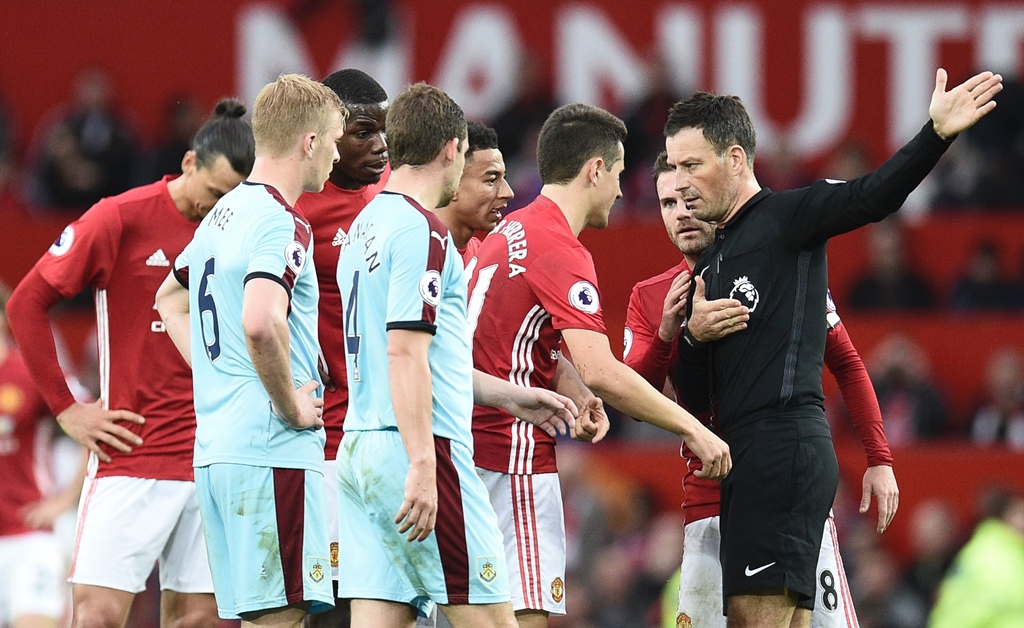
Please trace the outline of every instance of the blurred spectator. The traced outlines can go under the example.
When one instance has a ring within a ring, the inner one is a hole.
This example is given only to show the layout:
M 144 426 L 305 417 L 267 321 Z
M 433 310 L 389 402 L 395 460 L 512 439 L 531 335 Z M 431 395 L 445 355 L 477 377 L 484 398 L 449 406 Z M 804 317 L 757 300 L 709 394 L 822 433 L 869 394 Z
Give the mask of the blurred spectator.
M 71 102 L 48 115 L 37 131 L 33 148 L 35 175 L 32 198 L 39 205 L 58 208 L 87 208 L 102 198 L 123 192 L 138 182 L 140 165 L 135 134 L 123 115 L 116 111 L 111 79 L 103 69 L 87 67 L 75 79 Z
M 2 99 L 0 99 L 0 198 L 7 196 L 7 192 L 11 185 L 14 172 L 14 136 L 13 123 L 8 110 Z
M 650 92 L 643 100 L 635 104 L 624 117 L 628 132 L 624 143 L 625 165 L 622 183 L 623 200 L 617 215 L 623 217 L 622 208 L 629 208 L 641 215 L 657 216 L 659 205 L 655 187 L 651 185 L 651 169 L 657 155 L 665 149 L 664 129 L 669 109 L 681 96 L 672 90 L 664 61 L 657 54 L 649 65 Z
M 540 188 L 536 165 L 536 140 L 541 126 L 555 107 L 554 102 L 550 95 L 550 87 L 545 79 L 540 59 L 526 50 L 518 60 L 516 68 L 518 92 L 504 111 L 496 116 L 491 125 L 497 133 L 501 150 L 507 165 L 508 178 L 516 196 L 509 204 L 508 211 L 522 207 L 535 197 Z
M 931 288 L 920 274 L 908 266 L 903 254 L 905 247 L 901 225 L 895 217 L 869 227 L 869 256 L 867 272 L 853 284 L 848 300 L 851 308 L 859 310 L 923 310 L 931 308 L 935 303 Z
M 192 149 L 192 140 L 203 123 L 205 116 L 205 109 L 189 94 L 180 94 L 171 98 L 165 105 L 163 126 L 167 131 L 167 135 L 156 149 L 151 170 L 146 178 L 146 182 L 155 181 L 166 175 L 182 174 L 182 156 Z
M 1024 450 L 1024 362 L 1018 349 L 1007 347 L 993 354 L 989 361 L 986 372 L 985 388 L 987 395 L 986 401 L 974 416 L 970 428 L 970 437 L 973 442 L 980 445 L 989 445 L 997 443 L 1004 443 L 1017 450 Z
M 978 243 L 967 265 L 966 273 L 957 280 L 950 297 L 950 307 L 955 311 L 1006 309 L 1015 308 L 1017 299 L 1014 285 L 1000 276 L 1000 251 L 995 241 L 985 240 Z
M 761 168 L 757 177 L 764 187 L 777 191 L 800 188 L 808 185 L 813 182 L 813 178 L 802 164 L 799 157 L 784 139 L 780 138 L 774 151 L 770 154 L 763 157 L 759 154 L 757 158 L 758 164 Z
M 890 609 L 898 609 L 900 621 L 890 621 L 888 625 L 897 628 L 908 628 L 924 626 L 930 609 L 933 605 L 938 588 L 961 542 L 959 534 L 959 523 L 951 506 L 945 500 L 930 500 L 919 505 L 911 515 L 911 544 L 914 558 L 891 596 Z
M 937 601 L 929 619 L 929 626 L 933 628 L 998 628 L 1024 625 L 1024 497 L 1019 493 L 1004 492 L 992 500 L 989 515 L 977 526 L 972 537 L 958 555 L 942 582 Z
M 847 140 L 838 146 L 831 155 L 821 174 L 821 178 L 849 181 L 864 175 L 873 170 L 867 149 L 862 143 L 852 140 Z
M 1017 79 L 1004 80 L 997 109 L 960 137 L 947 152 L 936 168 L 936 187 L 932 202 L 937 209 L 952 208 L 1021 209 L 1024 205 L 1024 146 L 1024 85 Z
M 868 370 L 877 395 L 889 444 L 893 446 L 904 445 L 919 440 L 938 437 L 944 434 L 947 422 L 946 406 L 938 389 L 931 381 L 928 361 L 923 349 L 907 336 L 893 333 L 878 344 L 867 363 Z

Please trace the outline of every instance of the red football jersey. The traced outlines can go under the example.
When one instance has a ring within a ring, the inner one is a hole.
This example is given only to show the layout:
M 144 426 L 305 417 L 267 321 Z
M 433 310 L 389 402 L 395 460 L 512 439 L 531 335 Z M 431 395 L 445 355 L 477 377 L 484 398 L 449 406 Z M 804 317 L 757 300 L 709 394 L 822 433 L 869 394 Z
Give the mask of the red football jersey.
M 347 238 L 347 233 L 356 216 L 383 187 L 387 180 L 388 170 L 378 183 L 355 190 L 342 189 L 327 180 L 322 192 L 302 194 L 296 205 L 311 224 L 314 244 L 313 257 L 319 288 L 318 335 L 323 361 L 336 388 L 335 392 L 325 391 L 323 417 L 326 437 L 325 460 L 335 460 L 343 432 L 343 424 L 348 405 L 347 373 L 344 348 L 343 309 L 337 278 L 337 267 L 341 248 Z
M 49 414 L 45 403 L 37 391 L 18 351 L 12 347 L 0 367 L 0 475 L 3 479 L 0 483 L 0 536 L 16 535 L 31 531 L 22 520 L 22 508 L 40 500 L 42 496 L 36 478 L 36 464 L 35 447 L 40 418 Z
M 104 446 L 112 461 L 98 465 L 97 476 L 122 476 L 191 481 L 195 425 L 191 370 L 167 335 L 155 305 L 155 293 L 170 271 L 173 261 L 191 239 L 197 225 L 184 217 L 174 205 L 166 185 L 173 177 L 167 178 L 100 201 L 67 228 L 36 265 L 37 272 L 63 297 L 72 298 L 88 286 L 95 290 L 101 395 L 106 408 L 136 411 L 146 419 L 145 425 L 121 422 L 124 427 L 141 436 L 144 444 L 125 454 Z
M 674 278 L 681 272 L 689 268 L 683 259 L 678 265 L 652 278 L 636 284 L 632 290 L 628 307 L 624 337 L 624 362 L 635 370 L 658 390 L 663 390 L 677 355 L 677 343 L 665 343 L 658 335 L 666 295 Z M 687 473 L 683 481 L 684 497 L 683 506 L 687 523 L 719 514 L 720 494 L 720 484 L 716 481 L 699 478 L 693 473 L 702 466 L 699 457 L 695 456 L 684 443 L 681 452 L 687 466 Z M 697 418 L 706 424 L 708 416 L 696 413 Z
M 471 271 L 473 270 L 469 266 L 470 261 L 474 258 L 483 240 L 474 236 L 467 242 L 466 248 L 458 250 L 458 252 L 462 258 L 465 266 Z
M 659 390 L 663 389 L 666 378 L 670 379 L 678 399 L 678 387 L 672 376 L 671 368 L 677 357 L 677 343 L 665 343 L 658 335 L 665 299 L 673 279 L 688 266 L 684 259 L 680 264 L 650 279 L 637 283 L 632 290 L 626 318 L 624 361 Z M 826 341 L 825 364 L 836 377 L 845 401 L 858 428 L 870 465 L 891 464 L 892 460 L 885 438 L 880 411 L 862 363 L 842 325 L 829 296 L 826 312 L 829 329 Z M 687 473 L 683 480 L 684 496 L 683 506 L 687 523 L 720 514 L 720 484 L 716 481 L 699 478 L 693 473 L 702 467 L 701 460 L 683 444 L 681 453 L 687 464 Z M 706 423 L 707 416 L 696 415 Z
M 542 196 L 529 205 L 506 218 L 484 239 L 476 253 L 477 262 L 470 281 L 469 318 L 471 327 L 475 326 L 473 340 L 474 366 L 484 372 L 519 385 L 552 389 L 564 329 L 584 329 L 605 333 L 592 256 L 572 232 L 561 210 L 550 200 Z M 475 462 L 478 467 L 505 473 L 526 474 L 556 472 L 553 438 L 531 424 L 519 420 L 500 408 L 478 405 L 474 409 L 473 422 Z

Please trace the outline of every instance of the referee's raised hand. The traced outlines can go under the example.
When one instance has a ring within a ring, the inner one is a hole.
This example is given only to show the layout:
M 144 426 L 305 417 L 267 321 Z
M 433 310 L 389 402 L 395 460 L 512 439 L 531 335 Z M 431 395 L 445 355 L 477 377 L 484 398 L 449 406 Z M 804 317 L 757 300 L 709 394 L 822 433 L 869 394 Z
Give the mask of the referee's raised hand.
M 686 326 L 693 338 L 701 342 L 714 341 L 746 328 L 750 310 L 735 299 L 727 298 L 708 301 L 705 296 L 705 284 L 702 277 L 696 276 L 692 311 Z
M 943 139 L 948 139 L 968 129 L 996 106 L 993 97 L 1002 90 L 1002 76 L 988 71 L 978 74 L 950 90 L 946 92 L 947 74 L 943 68 L 939 68 L 936 73 L 936 82 L 929 108 L 929 114 L 933 122 L 935 132 Z

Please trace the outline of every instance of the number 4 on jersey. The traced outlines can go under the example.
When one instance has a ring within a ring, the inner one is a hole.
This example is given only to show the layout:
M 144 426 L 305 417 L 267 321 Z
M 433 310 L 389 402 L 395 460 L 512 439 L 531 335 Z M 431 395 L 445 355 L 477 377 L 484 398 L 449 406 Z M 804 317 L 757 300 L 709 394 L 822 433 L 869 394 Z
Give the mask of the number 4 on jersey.
M 346 341 L 346 352 L 353 358 L 352 375 L 353 381 L 361 381 L 358 363 L 362 335 L 358 333 L 358 316 L 357 312 L 358 294 L 359 270 L 355 270 L 353 274 L 352 286 L 345 312 L 344 328 Z

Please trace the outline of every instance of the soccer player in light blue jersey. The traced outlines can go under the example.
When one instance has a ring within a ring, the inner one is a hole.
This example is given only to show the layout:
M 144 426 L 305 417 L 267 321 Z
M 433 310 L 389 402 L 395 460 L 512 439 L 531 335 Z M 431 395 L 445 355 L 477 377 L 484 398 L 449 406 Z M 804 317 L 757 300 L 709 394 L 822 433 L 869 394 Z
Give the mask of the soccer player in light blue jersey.
M 309 223 L 293 206 L 303 191 L 319 192 L 338 157 L 336 143 L 343 133 L 347 111 L 333 91 L 300 75 L 283 75 L 260 91 L 253 109 L 252 121 L 257 157 L 250 177 L 222 198 L 201 224 L 157 294 L 158 307 L 172 339 L 193 368 L 197 425 L 194 463 L 198 496 L 220 617 L 241 617 L 242 624 L 291 628 L 301 624 L 305 614 L 333 606 L 323 489 L 322 391 L 317 370 L 317 316 L 318 296 Z
M 518 386 L 474 371 L 467 327 L 467 284 L 462 262 L 447 228 L 431 211 L 450 202 L 462 175 L 466 146 L 466 123 L 462 111 L 442 90 L 418 83 L 397 96 L 388 113 L 387 124 L 392 173 L 386 188 L 356 217 L 337 267 L 345 319 L 345 341 L 350 403 L 338 459 L 340 547 L 339 597 L 352 599 L 352 626 L 411 627 L 418 611 L 426 615 L 437 602 L 454 627 L 514 627 L 502 538 L 483 483 L 475 473 L 472 456 L 471 416 L 473 401 L 500 406 L 552 433 L 574 423 L 575 405 L 566 398 L 544 390 Z

